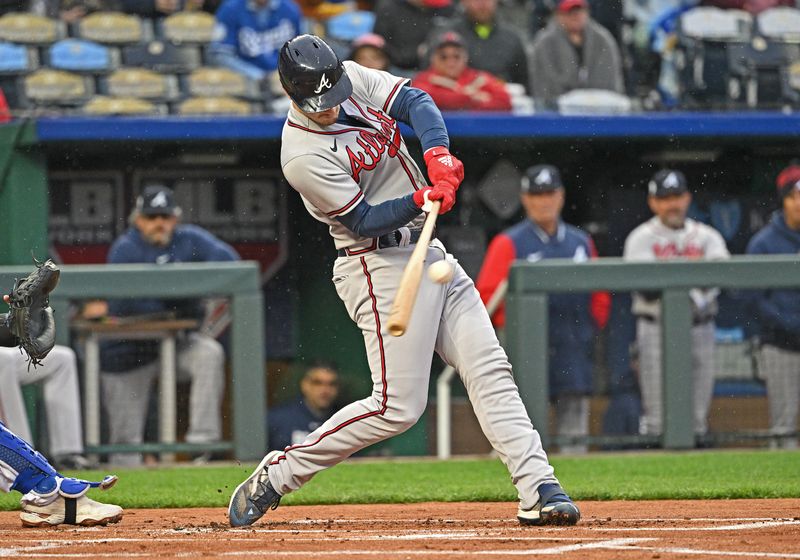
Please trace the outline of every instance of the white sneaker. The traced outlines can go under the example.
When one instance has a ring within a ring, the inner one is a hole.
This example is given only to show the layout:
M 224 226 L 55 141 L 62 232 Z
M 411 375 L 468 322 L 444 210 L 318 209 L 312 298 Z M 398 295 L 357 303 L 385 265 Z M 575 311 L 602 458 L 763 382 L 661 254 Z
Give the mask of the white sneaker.
M 101 503 L 82 496 L 76 499 L 59 496 L 55 501 L 45 506 L 39 506 L 28 503 L 23 504 L 20 516 L 23 527 L 49 527 L 64 524 L 87 526 L 105 525 L 119 522 L 124 514 L 121 506 Z

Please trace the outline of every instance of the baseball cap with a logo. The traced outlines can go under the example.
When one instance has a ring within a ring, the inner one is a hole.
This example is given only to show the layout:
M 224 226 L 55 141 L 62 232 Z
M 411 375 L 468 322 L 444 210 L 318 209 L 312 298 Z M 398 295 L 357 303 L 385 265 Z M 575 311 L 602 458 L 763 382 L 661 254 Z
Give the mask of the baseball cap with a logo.
M 800 164 L 791 164 L 782 171 L 778 176 L 776 180 L 776 184 L 779 196 L 782 199 L 789 195 L 794 190 L 800 190 Z
M 688 192 L 688 187 L 686 179 L 683 173 L 677 170 L 668 169 L 664 169 L 655 173 L 648 185 L 648 195 L 656 197 L 665 197 L 682 194 Z
M 588 7 L 586 0 L 560 0 L 557 4 L 557 8 L 558 12 L 565 13 L 569 12 L 575 9 L 587 9 Z
M 563 185 L 560 174 L 557 168 L 551 165 L 541 165 L 533 166 L 527 169 L 521 180 L 521 189 L 523 193 L 535 194 L 553 191 L 563 187 Z
M 146 187 L 136 200 L 136 210 L 139 214 L 148 216 L 157 215 L 176 215 L 180 214 L 180 209 L 175 203 L 173 191 L 168 187 L 161 185 L 152 185 Z

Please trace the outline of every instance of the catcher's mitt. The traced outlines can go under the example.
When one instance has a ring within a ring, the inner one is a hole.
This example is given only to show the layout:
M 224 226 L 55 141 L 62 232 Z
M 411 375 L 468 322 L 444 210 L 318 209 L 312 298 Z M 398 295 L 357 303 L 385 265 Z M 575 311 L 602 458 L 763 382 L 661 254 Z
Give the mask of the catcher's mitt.
M 25 278 L 17 281 L 9 297 L 10 310 L 5 318 L 8 329 L 16 338 L 20 348 L 27 353 L 29 365 L 39 365 L 41 360 L 48 354 L 55 344 L 55 327 L 52 310 L 49 306 L 49 293 L 57 286 L 61 272 L 51 260 L 41 263 L 34 259 L 37 268 Z

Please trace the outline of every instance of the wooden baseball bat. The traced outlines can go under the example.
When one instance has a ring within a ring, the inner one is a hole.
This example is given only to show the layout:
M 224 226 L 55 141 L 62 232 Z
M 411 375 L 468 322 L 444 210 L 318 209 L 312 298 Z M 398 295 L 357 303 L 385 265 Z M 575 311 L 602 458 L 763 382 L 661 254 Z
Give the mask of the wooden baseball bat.
M 437 200 L 432 202 L 431 210 L 426 217 L 420 236 L 404 270 L 390 313 L 388 324 L 388 328 L 391 335 L 397 337 L 402 336 L 406 331 L 422 277 L 424 261 L 442 201 Z

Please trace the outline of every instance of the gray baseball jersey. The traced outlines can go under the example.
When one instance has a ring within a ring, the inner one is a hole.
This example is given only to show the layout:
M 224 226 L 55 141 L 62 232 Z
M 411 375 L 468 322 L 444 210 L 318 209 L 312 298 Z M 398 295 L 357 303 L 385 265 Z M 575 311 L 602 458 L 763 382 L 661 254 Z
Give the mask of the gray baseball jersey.
M 687 218 L 682 229 L 673 229 L 664 225 L 658 217 L 655 216 L 633 230 L 626 239 L 623 256 L 629 260 L 644 260 L 648 261 L 681 258 L 721 259 L 731 256 L 720 233 L 710 226 Z M 712 316 L 716 310 L 714 306 L 718 290 L 714 289 L 701 290 L 697 289 L 690 291 L 696 316 Z M 633 312 L 637 315 L 646 314 L 655 317 L 660 316 L 660 306 L 658 302 L 649 301 L 637 294 L 634 295 Z
M 346 214 L 363 200 L 373 205 L 412 193 L 427 184 L 425 178 L 413 161 L 402 138 L 398 123 L 386 113 L 403 85 L 409 81 L 381 71 L 369 70 L 351 61 L 345 61 L 344 65 L 353 85 L 353 93 L 341 106 L 344 112 L 363 123 L 361 127 L 338 123 L 322 128 L 292 106 L 282 134 L 281 163 L 286 180 L 299 192 L 308 211 L 318 220 L 328 225 L 337 249 L 346 248 L 355 251 L 362 249 L 374 249 L 374 239 L 359 237 L 335 219 Z M 423 218 L 419 217 L 409 227 L 421 227 Z
M 354 93 L 342 104 L 342 109 L 355 123 L 319 127 L 295 109 L 290 110 L 282 137 L 282 166 L 289 184 L 301 194 L 307 209 L 316 218 L 328 225 L 337 248 L 348 248 L 347 256 L 339 256 L 333 267 L 333 283 L 348 312 L 363 333 L 373 384 L 372 394 L 341 409 L 300 444 L 288 447 L 269 463 L 268 478 L 281 495 L 296 490 L 318 472 L 341 461 L 362 448 L 407 430 L 426 410 L 432 356 L 434 351 L 459 371 L 482 429 L 508 468 L 519 493 L 521 507 L 530 508 L 537 502 L 540 483 L 557 482 L 540 440 L 527 415 L 511 373 L 511 366 L 497 339 L 488 316 L 471 279 L 437 239 L 432 242 L 426 253 L 426 265 L 446 258 L 455 266 L 451 282 L 437 285 L 424 276 L 405 336 L 392 338 L 386 329 L 390 310 L 405 267 L 414 248 L 407 231 L 399 247 L 379 249 L 375 240 L 356 236 L 336 220 L 364 199 L 374 204 L 406 195 L 425 185 L 424 177 L 410 157 L 396 122 L 387 112 L 406 80 L 345 61 L 346 68 Z M 423 220 L 421 215 L 406 227 L 419 228 Z
M 662 260 L 674 258 L 690 258 L 717 259 L 730 257 L 723 237 L 710 226 L 687 218 L 683 229 L 673 229 L 664 225 L 659 218 L 655 216 L 633 230 L 626 239 L 623 257 L 629 260 Z M 639 378 L 643 401 L 642 434 L 661 435 L 663 422 L 662 355 L 661 349 L 660 300 L 647 298 L 639 294 L 634 294 L 632 311 L 637 317 L 637 345 L 639 352 Z M 692 348 L 694 387 L 693 416 L 695 433 L 701 435 L 707 432 L 707 417 L 713 391 L 715 328 L 712 320 L 717 311 L 716 306 L 717 289 L 694 289 L 690 291 L 696 324 L 692 328 Z

